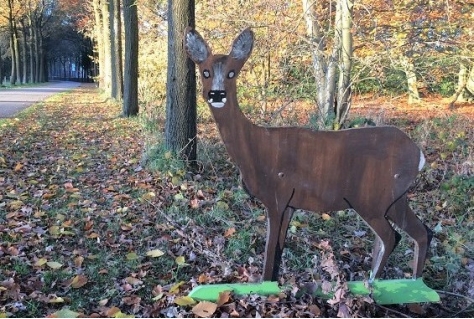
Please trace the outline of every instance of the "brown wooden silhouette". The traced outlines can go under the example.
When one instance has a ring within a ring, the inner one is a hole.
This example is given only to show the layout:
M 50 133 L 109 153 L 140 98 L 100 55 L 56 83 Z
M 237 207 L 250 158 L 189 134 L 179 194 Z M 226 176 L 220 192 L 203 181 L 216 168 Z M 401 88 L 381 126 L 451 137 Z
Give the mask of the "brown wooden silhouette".
M 244 185 L 248 192 L 260 200 L 267 207 L 267 233 L 263 280 L 277 280 L 287 230 L 294 210 L 299 209 L 314 211 L 333 211 L 353 208 L 365 221 L 376 235 L 370 281 L 380 274 L 388 258 L 402 236 L 392 228 L 391 222 L 408 234 L 415 242 L 413 277 L 421 276 L 432 233 L 415 215 L 408 205 L 406 193 L 424 164 L 425 159 L 419 148 L 405 133 L 394 127 L 376 127 L 352 129 L 337 131 L 317 131 L 296 127 L 264 127 L 255 125 L 246 118 L 239 108 L 236 92 L 236 78 L 252 51 L 254 35 L 250 29 L 244 30 L 234 41 L 229 55 L 212 54 L 210 47 L 197 31 L 187 28 L 184 43 L 188 55 L 198 66 L 202 81 L 203 97 L 207 100 L 228 152 L 240 170 Z

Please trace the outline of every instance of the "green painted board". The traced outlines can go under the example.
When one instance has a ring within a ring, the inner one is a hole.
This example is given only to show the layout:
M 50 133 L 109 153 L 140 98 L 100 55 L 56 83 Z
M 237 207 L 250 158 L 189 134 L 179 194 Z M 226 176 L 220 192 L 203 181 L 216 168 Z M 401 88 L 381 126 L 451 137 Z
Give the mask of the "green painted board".
M 372 292 L 371 296 L 377 304 L 399 304 L 425 302 L 438 302 L 440 299 L 436 291 L 430 288 L 423 282 L 422 278 L 414 280 L 410 279 L 378 280 L 375 280 L 370 288 Z M 366 287 L 366 283 L 362 281 L 356 281 L 352 282 L 347 282 L 349 290 L 355 295 L 370 295 L 370 290 Z
M 260 283 L 244 283 L 222 284 L 213 284 L 197 286 L 190 292 L 188 296 L 197 300 L 218 301 L 219 293 L 225 291 L 233 291 L 237 295 L 241 295 L 256 294 L 266 296 L 279 294 L 281 290 L 277 282 L 265 281 Z
M 425 284 L 421 278 L 416 280 L 408 279 L 384 280 L 375 280 L 371 288 L 372 292 L 371 297 L 379 304 L 397 304 L 427 302 L 437 302 L 440 300 L 439 295 Z M 265 296 L 278 294 L 282 291 L 276 282 L 265 281 L 260 283 L 213 284 L 207 285 L 197 286 L 189 293 L 189 297 L 198 300 L 217 301 L 220 293 L 224 291 L 233 291 L 236 295 L 257 294 Z M 350 292 L 356 295 L 368 295 L 371 294 L 364 281 L 356 281 L 352 282 L 347 282 Z M 321 289 L 314 294 L 324 298 L 329 298 L 332 296 L 323 294 Z

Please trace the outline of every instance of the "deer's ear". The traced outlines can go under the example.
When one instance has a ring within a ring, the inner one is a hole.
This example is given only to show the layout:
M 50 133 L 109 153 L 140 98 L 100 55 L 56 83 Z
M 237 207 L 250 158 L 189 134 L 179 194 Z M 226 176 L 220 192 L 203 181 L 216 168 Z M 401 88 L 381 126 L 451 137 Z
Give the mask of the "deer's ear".
M 234 40 L 230 54 L 231 57 L 238 60 L 247 60 L 250 55 L 252 51 L 254 40 L 254 36 L 253 31 L 249 28 L 247 28 Z
M 211 51 L 209 47 L 206 42 L 198 32 L 188 27 L 185 31 L 184 41 L 184 45 L 186 52 L 190 59 L 194 61 L 195 63 L 199 64 L 203 62 L 211 55 Z

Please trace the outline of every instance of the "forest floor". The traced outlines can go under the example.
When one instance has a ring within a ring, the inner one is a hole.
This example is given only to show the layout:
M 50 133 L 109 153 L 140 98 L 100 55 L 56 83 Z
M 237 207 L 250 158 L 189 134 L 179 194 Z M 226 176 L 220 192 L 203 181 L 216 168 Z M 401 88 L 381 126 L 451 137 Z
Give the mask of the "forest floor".
M 291 224 L 280 273 L 280 283 L 286 287 L 279 295 L 267 297 L 253 295 L 239 297 L 225 292 L 216 303 L 195 301 L 186 295 L 197 284 L 259 281 L 262 268 L 266 226 L 264 207 L 245 193 L 239 183 L 238 171 L 227 156 L 212 119 L 201 120 L 199 126 L 199 156 L 197 168 L 190 170 L 164 149 L 152 146 L 159 138 L 163 126 L 143 116 L 132 119 L 119 118 L 120 107 L 103 100 L 98 90 L 86 85 L 39 103 L 11 119 L 0 119 L 0 317 L 288 317 L 325 317 L 346 316 L 371 317 L 474 317 L 474 204 L 474 104 L 464 104 L 449 110 L 441 99 L 429 99 L 420 105 L 409 107 L 399 100 L 373 99 L 356 99 L 351 117 L 369 117 L 377 123 L 394 124 L 409 134 L 425 152 L 427 164 L 409 195 L 412 208 L 435 233 L 424 272 L 424 281 L 439 292 L 441 302 L 385 306 L 377 305 L 369 299 L 340 294 L 329 301 L 313 297 L 308 293 L 314 280 L 328 280 L 332 275 L 342 280 L 366 278 L 370 265 L 373 236 L 361 219 L 351 211 L 317 214 L 296 212 Z M 413 250 L 411 242 L 404 236 L 384 269 L 383 278 L 409 278 Z

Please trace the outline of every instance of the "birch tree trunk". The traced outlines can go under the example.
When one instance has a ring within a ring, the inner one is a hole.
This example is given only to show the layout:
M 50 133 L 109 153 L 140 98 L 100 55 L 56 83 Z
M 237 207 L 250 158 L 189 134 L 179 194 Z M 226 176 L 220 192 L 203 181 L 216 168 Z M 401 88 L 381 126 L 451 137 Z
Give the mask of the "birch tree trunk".
M 35 78 L 34 83 L 36 83 L 40 82 L 40 62 L 39 49 L 40 51 L 39 42 L 39 34 L 38 21 L 37 17 L 33 17 L 33 26 L 32 28 L 34 41 L 34 45 L 35 73 Z
M 0 45 L 0 87 L 2 87 L 4 83 L 2 82 L 4 81 L 3 66 L 2 52 L 2 48 Z
M 27 49 L 27 29 L 25 25 L 24 20 L 21 20 L 20 23 L 21 23 L 22 37 L 22 43 L 21 41 L 22 51 L 21 49 L 23 65 L 22 72 L 23 70 L 22 78 L 21 80 L 22 84 L 26 84 L 27 82 L 28 60 L 27 57 L 28 50 Z
M 96 50 L 95 54 L 97 58 L 97 63 L 99 67 L 96 74 L 98 82 L 100 88 L 103 88 L 105 84 L 104 81 L 103 69 L 104 63 L 104 50 L 102 34 L 103 34 L 102 27 L 101 9 L 100 0 L 92 0 L 93 9 L 94 13 L 94 38 L 96 42 L 95 50 Z
M 16 63 L 16 57 L 15 59 L 17 52 L 16 53 L 15 36 L 15 27 L 13 15 L 13 4 L 12 0 L 8 0 L 8 8 L 9 6 L 8 15 L 9 26 L 10 36 L 10 43 L 11 57 L 12 61 L 11 66 L 10 85 L 15 85 L 17 80 L 17 69 L 18 65 Z
M 420 97 L 417 85 L 417 78 L 415 70 L 415 67 L 413 63 L 408 57 L 404 56 L 402 56 L 401 61 L 406 77 L 408 89 L 408 104 L 412 104 L 420 101 Z
M 110 33 L 111 55 L 110 54 L 111 62 L 111 97 L 118 101 L 122 101 L 123 83 L 122 58 L 122 45 L 121 40 L 122 36 L 121 31 L 121 27 L 120 0 L 109 0 L 109 21 Z
M 35 83 L 35 79 L 36 73 L 35 75 L 36 67 L 34 57 L 35 57 L 34 52 L 35 52 L 34 48 L 35 44 L 34 27 L 34 22 L 33 17 L 34 13 L 30 5 L 29 10 L 28 16 L 29 28 L 29 56 L 30 74 L 29 83 Z
M 306 26 L 306 35 L 312 46 L 313 52 L 313 72 L 315 77 L 316 87 L 316 101 L 318 112 L 318 127 L 337 129 L 341 128 L 346 118 L 350 108 L 351 91 L 350 87 L 351 83 L 352 53 L 353 55 L 352 42 L 352 11 L 353 3 L 349 0 L 337 0 L 336 7 L 336 11 L 334 21 L 330 21 L 325 32 L 319 22 L 320 19 L 315 8 L 316 2 L 313 0 L 303 0 L 303 9 Z M 332 46 L 328 45 L 329 34 L 333 34 Z
M 465 64 L 461 62 L 460 64 L 460 68 L 458 74 L 458 82 L 456 90 L 452 97 L 452 99 L 448 107 L 453 108 L 455 103 L 458 102 L 462 102 L 466 101 L 464 94 L 465 89 L 467 84 L 467 76 L 468 72 L 467 68 Z
M 117 75 L 117 70 L 116 66 L 115 61 L 117 57 L 117 34 L 115 18 L 115 4 L 116 0 L 108 0 L 108 11 L 109 21 L 108 19 L 109 36 L 108 40 L 110 44 L 110 80 L 110 96 L 115 99 L 117 99 L 117 81 L 116 83 Z
M 102 26 L 103 52 L 103 64 L 101 65 L 104 84 L 103 89 L 107 97 L 112 97 L 111 86 L 112 74 L 111 69 L 112 65 L 111 60 L 111 45 L 110 36 L 111 32 L 110 28 L 109 9 L 108 0 L 101 0 Z
M 20 48 L 18 38 L 18 30 L 16 26 L 16 24 L 14 21 L 13 38 L 13 44 L 15 48 L 14 51 L 15 53 L 14 58 L 14 62 L 16 66 L 16 81 L 20 82 L 21 84 L 21 67 Z
M 467 78 L 467 81 L 464 93 L 465 93 L 465 97 L 468 101 L 472 101 L 474 97 L 474 65 L 472 64 L 471 63 L 469 74 Z
M 339 4 L 341 13 L 341 20 L 337 28 L 341 38 L 340 45 L 340 65 L 339 76 L 338 91 L 336 105 L 336 118 L 334 122 L 334 129 L 337 130 L 341 128 L 347 117 L 351 104 L 351 81 L 352 59 L 353 51 L 352 28 L 352 13 L 353 3 L 349 0 L 340 0 Z
M 114 80 L 117 84 L 116 91 L 114 98 L 117 100 L 122 100 L 124 87 L 123 80 L 123 56 L 122 37 L 121 0 L 114 0 L 115 7 L 114 12 L 115 17 L 114 18 L 115 23 L 116 39 L 116 52 L 114 62 L 114 67 L 116 70 L 116 76 Z M 137 50 L 138 53 L 138 47 Z

